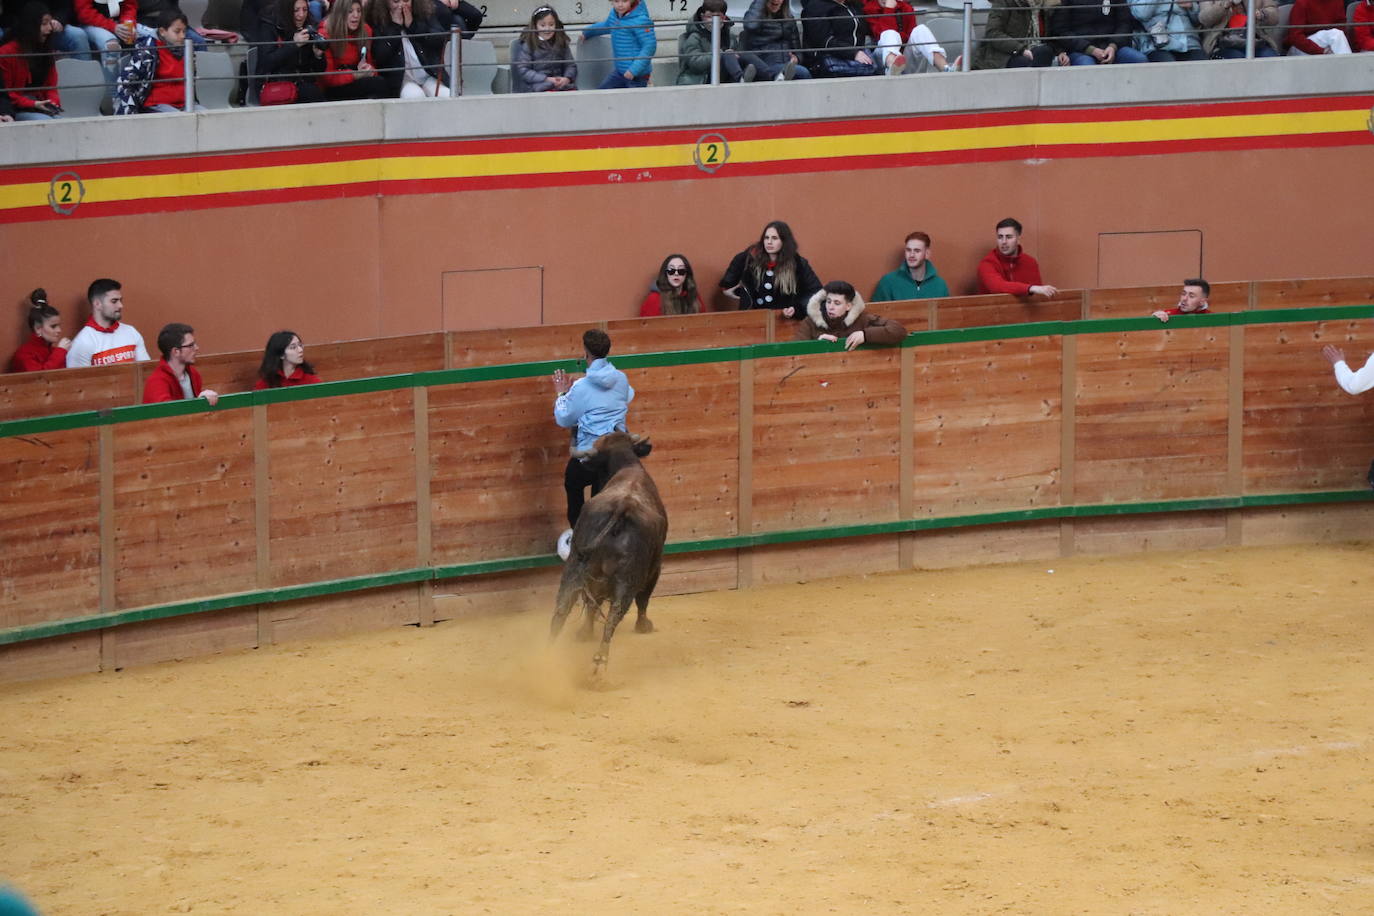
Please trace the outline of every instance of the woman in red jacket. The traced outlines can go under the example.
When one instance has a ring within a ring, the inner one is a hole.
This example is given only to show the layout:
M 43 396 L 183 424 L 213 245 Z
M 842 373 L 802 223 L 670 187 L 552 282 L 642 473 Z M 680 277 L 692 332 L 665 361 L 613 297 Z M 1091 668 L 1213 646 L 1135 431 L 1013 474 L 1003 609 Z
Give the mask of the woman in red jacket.
M 705 310 L 698 293 L 691 265 L 683 254 L 670 254 L 662 263 L 655 285 L 655 290 L 650 292 L 641 304 L 640 317 L 647 317 L 701 313 Z
M 258 371 L 258 378 L 254 390 L 318 383 L 322 380 L 314 373 L 314 367 L 304 360 L 304 349 L 300 337 L 290 330 L 282 330 L 271 335 L 266 345 L 263 360 Z
M 21 8 L 9 41 L 0 46 L 0 77 L 17 120 L 47 120 L 57 117 L 61 111 L 53 54 L 49 46 L 56 25 L 46 5 L 38 0 L 33 0 Z
M 15 353 L 9 366 L 12 372 L 36 371 L 65 368 L 68 348 L 72 342 L 62 334 L 60 315 L 56 309 L 47 304 L 46 299 L 39 290 L 35 290 L 27 320 L 33 334 Z
M 326 100 L 363 99 L 383 99 L 392 95 L 385 81 L 376 71 L 370 60 L 372 30 L 363 20 L 363 8 L 360 0 L 336 0 L 330 9 L 326 20 L 320 31 L 321 36 L 327 38 L 324 51 L 326 72 L 318 81 Z

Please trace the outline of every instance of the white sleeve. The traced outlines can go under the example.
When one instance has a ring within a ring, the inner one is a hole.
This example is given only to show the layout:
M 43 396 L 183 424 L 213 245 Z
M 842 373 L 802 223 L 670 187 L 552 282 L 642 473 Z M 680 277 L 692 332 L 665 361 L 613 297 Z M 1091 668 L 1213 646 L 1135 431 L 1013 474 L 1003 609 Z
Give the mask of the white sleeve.
M 1352 395 L 1357 395 L 1374 387 L 1374 355 L 1371 355 L 1363 367 L 1357 372 L 1352 371 L 1343 359 L 1334 365 L 1335 379 L 1343 390 Z
M 138 333 L 136 345 L 136 359 L 139 361 L 149 361 L 150 357 L 146 349 L 142 335 Z
M 73 339 L 72 343 L 68 350 L 67 360 L 66 364 L 68 368 L 83 367 L 89 367 L 92 353 L 90 334 L 86 333 L 83 327 Z

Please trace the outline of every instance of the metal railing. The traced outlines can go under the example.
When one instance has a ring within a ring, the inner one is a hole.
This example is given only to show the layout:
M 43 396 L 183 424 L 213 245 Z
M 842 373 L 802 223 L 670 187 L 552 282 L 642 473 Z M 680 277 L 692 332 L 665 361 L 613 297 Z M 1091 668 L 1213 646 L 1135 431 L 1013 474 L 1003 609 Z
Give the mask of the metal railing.
M 461 27 L 456 24 L 448 32 L 416 33 L 415 38 L 443 36 L 446 43 L 444 58 L 448 90 L 453 97 L 464 95 L 464 73 L 473 68 L 464 61 Z M 199 52 L 189 39 L 184 46 L 184 111 L 194 111 L 196 85 L 208 82 L 241 79 L 238 75 L 197 77 L 197 59 L 200 53 L 225 53 L 219 50 Z M 971 71 L 975 37 L 973 0 L 963 0 L 960 21 L 962 50 L 961 71 Z M 717 85 L 721 82 L 723 55 L 733 49 L 726 48 L 721 19 L 712 18 L 710 25 L 710 84 Z M 1244 33 L 1244 58 L 1254 59 L 1261 28 L 1274 32 L 1287 27 L 1282 25 L 1263 26 L 1256 22 L 1256 0 L 1245 0 L 1246 18 Z M 803 42 L 792 52 L 803 61 L 828 53 L 855 53 L 874 50 L 873 43 L 824 47 L 809 47 Z M 657 55 L 650 57 L 591 56 L 572 52 L 570 44 L 571 61 L 578 64 L 602 65 L 616 61 L 676 61 L 678 55 Z M 322 73 L 316 71 L 274 73 L 248 72 L 246 79 L 251 83 L 272 79 L 301 80 L 318 78 Z M 479 33 L 492 39 L 510 41 L 524 33 L 524 27 L 486 28 Z M 8 87 L 9 92 L 38 92 L 53 88 L 102 88 L 103 83 L 81 83 L 55 86 Z M 1183 34 L 1196 34 L 1200 41 L 1209 33 L 1225 31 L 1225 26 L 1213 29 L 1164 30 L 1155 34 L 1170 38 Z M 1075 39 L 1114 39 L 1123 45 L 1140 33 L 1075 35 Z M 240 41 L 229 47 L 252 50 L 278 47 L 279 41 Z M 65 56 L 60 52 L 45 51 L 7 55 L 12 57 L 56 59 Z M 1303 24 L 1308 29 L 1349 28 L 1352 24 L 1345 22 Z M 670 29 L 689 25 L 694 20 L 663 20 L 654 25 Z M 782 21 L 799 30 L 804 22 L 826 21 L 811 17 L 804 19 L 790 17 Z M 1039 36 L 1039 40 L 1052 46 L 1062 43 L 1065 38 L 1048 33 Z M 857 15 L 831 18 L 848 22 L 886 17 Z M 376 73 L 385 74 L 404 70 L 404 63 L 393 67 L 376 68 Z M 903 35 L 900 50 L 931 42 L 911 42 Z M 643 26 L 598 26 L 598 30 L 635 29 Z M 591 27 L 571 28 L 565 30 L 571 36 Z M 109 52 L 95 50 L 96 59 Z

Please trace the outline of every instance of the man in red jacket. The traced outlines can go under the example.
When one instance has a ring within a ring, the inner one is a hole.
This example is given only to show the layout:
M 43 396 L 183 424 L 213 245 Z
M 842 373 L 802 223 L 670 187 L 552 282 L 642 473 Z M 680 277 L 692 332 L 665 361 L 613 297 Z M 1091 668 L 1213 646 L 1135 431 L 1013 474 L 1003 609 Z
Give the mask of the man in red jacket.
M 188 325 L 181 323 L 170 323 L 159 332 L 157 342 L 162 358 L 145 383 L 143 398 L 143 404 L 203 397 L 213 406 L 217 403 L 218 395 L 215 391 L 203 388 L 200 374 L 194 365 L 198 348 L 193 329 Z
M 979 263 L 977 292 L 981 294 L 1000 293 L 1024 297 L 1037 295 L 1052 299 L 1058 292 L 1056 287 L 1043 283 L 1037 261 L 1021 249 L 1020 240 L 1023 226 L 1015 219 L 1010 217 L 1000 221 L 996 227 L 997 246 Z

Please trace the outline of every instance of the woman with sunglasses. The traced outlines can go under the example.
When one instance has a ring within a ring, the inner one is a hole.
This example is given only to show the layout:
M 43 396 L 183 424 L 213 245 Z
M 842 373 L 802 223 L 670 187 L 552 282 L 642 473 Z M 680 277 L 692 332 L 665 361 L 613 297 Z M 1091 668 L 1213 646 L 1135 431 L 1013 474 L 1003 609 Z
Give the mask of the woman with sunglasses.
M 720 287 L 726 295 L 739 301 L 741 310 L 766 308 L 780 311 L 784 317 L 799 320 L 805 317 L 805 305 L 821 287 L 819 279 L 807 260 L 798 253 L 798 245 L 790 228 L 785 222 L 774 220 L 766 225 L 758 242 L 735 256 L 720 282 Z
M 655 283 L 655 289 L 648 294 L 641 305 L 640 317 L 666 316 L 701 313 L 705 310 L 697 290 L 691 265 L 684 255 L 675 253 L 668 256 L 663 261 Z

